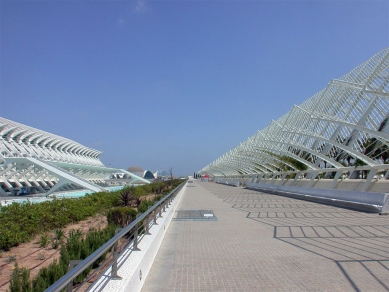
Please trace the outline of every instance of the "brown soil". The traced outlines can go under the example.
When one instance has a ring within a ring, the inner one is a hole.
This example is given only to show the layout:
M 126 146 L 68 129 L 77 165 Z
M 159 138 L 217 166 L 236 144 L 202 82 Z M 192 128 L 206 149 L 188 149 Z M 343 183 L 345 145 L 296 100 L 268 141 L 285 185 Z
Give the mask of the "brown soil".
M 14 261 L 9 263 L 7 262 L 11 256 L 16 256 L 16 261 L 20 267 L 24 267 L 30 270 L 30 277 L 32 278 L 36 276 L 40 268 L 48 266 L 55 259 L 59 259 L 59 249 L 55 249 L 51 248 L 51 242 L 44 248 L 40 247 L 39 243 L 40 235 L 37 236 L 31 241 L 10 249 L 10 251 L 3 253 L 0 259 L 0 292 L 4 292 L 8 289 L 11 276 L 15 263 Z M 64 229 L 66 237 L 70 230 L 76 230 L 81 229 L 84 235 L 91 228 L 99 228 L 104 229 L 107 225 L 106 217 L 102 215 L 98 215 L 77 223 L 69 225 Z M 53 237 L 53 233 L 49 233 L 50 237 Z

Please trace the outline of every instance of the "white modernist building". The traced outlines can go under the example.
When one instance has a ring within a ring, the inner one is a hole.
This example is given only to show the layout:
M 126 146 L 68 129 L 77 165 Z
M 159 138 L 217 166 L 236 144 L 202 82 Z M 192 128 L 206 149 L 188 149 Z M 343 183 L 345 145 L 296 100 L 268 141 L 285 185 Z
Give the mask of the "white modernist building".
M 56 191 L 63 191 L 84 188 L 94 191 L 105 191 L 108 186 L 105 181 L 105 178 L 109 177 L 111 173 L 125 173 L 127 178 L 132 178 L 134 182 L 140 180 L 146 183 L 150 182 L 125 170 L 114 168 L 106 168 L 98 158 L 102 152 L 82 145 L 74 141 L 43 131 L 0 117 L 0 196 L 25 194 L 44 193 L 48 195 Z
M 289 179 L 309 179 L 305 186 L 310 187 L 320 178 L 332 179 L 331 189 L 337 184 L 338 179 L 364 179 L 360 191 L 367 191 L 373 179 L 389 179 L 389 48 L 386 48 L 342 77 L 331 80 L 325 88 L 300 105 L 294 105 L 290 111 L 279 119 L 271 121 L 270 125 L 255 134 L 199 171 L 200 175 L 208 174 L 218 179 L 244 179 L 248 182 L 283 184 Z

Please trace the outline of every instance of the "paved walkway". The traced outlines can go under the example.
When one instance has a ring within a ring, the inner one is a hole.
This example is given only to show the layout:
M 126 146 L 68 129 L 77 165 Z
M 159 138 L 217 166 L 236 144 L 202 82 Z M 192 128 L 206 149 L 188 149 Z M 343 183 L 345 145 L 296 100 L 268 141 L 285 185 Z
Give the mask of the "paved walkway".
M 382 216 L 354 211 L 273 195 L 211 183 L 195 181 L 188 183 L 177 210 L 212 210 L 219 221 L 172 221 L 164 239 L 142 291 L 319 291 L 389 291 L 389 216 Z

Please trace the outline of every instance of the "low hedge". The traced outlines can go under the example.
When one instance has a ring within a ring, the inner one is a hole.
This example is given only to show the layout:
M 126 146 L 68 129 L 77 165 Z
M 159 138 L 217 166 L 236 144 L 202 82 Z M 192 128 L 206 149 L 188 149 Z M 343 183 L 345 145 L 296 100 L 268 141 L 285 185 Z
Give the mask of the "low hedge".
M 84 220 L 99 213 L 103 212 L 116 204 L 117 200 L 117 195 L 113 193 L 95 193 L 81 198 L 73 199 L 68 198 L 62 199 L 56 199 L 49 201 L 34 204 L 30 203 L 15 203 L 0 208 L 0 244 L 0 250 L 6 250 L 21 243 L 30 241 L 37 234 L 46 232 L 58 228 L 62 228 L 69 224 Z
M 121 205 L 120 195 L 123 190 L 112 192 L 102 192 L 90 194 L 79 198 L 70 198 L 56 199 L 49 201 L 34 204 L 30 203 L 16 203 L 6 206 L 0 206 L 0 250 L 8 250 L 12 247 L 24 242 L 30 241 L 35 235 L 53 230 L 58 228 L 62 228 L 69 224 L 83 220 L 100 213 L 105 213 L 111 208 Z M 170 181 L 160 182 L 142 186 L 125 188 L 135 192 L 136 196 L 147 195 L 149 191 L 158 191 L 159 194 L 165 195 L 172 189 L 182 183 L 182 179 Z

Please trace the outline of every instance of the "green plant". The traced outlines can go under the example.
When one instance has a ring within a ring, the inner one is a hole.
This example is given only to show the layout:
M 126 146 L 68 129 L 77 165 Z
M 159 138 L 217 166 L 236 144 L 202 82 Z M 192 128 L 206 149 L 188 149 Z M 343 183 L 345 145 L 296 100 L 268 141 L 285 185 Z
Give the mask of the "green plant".
M 64 237 L 65 239 L 65 234 L 63 229 L 56 229 L 54 232 L 55 237 L 54 238 L 59 241 L 63 241 Z
M 144 187 L 143 186 L 135 188 L 135 197 L 139 198 L 140 197 L 144 196 L 148 194 Z
M 60 251 L 60 260 L 55 260 L 48 266 L 40 269 L 37 276 L 33 280 L 29 280 L 29 271 L 18 267 L 14 269 L 18 271 L 13 273 L 11 285 L 13 289 L 9 292 L 22 292 L 26 291 L 43 292 L 50 286 L 64 275 L 66 274 L 69 262 L 70 259 L 79 260 L 83 260 L 109 240 L 115 233 L 117 226 L 113 225 L 108 225 L 104 230 L 91 229 L 83 238 L 82 230 L 71 230 L 66 239 L 66 244 L 61 244 Z M 106 252 L 91 266 L 73 280 L 75 284 L 79 283 L 83 281 L 92 268 L 96 268 L 106 257 Z M 46 255 L 43 253 L 38 255 L 38 259 L 43 260 Z M 59 236 L 60 232 L 57 233 Z
M 27 269 L 23 267 L 19 267 L 17 263 L 15 263 L 11 277 L 9 289 L 10 289 L 10 292 L 32 292 L 32 283 L 30 279 L 30 271 Z
M 138 207 L 138 211 L 139 213 L 143 213 L 148 210 L 148 207 L 153 205 L 154 203 L 154 201 L 152 201 L 144 200 Z
M 127 226 L 132 221 L 136 218 L 137 211 L 129 207 L 117 207 L 113 208 L 107 212 L 107 219 L 109 224 L 114 224 L 123 227 Z
M 45 234 L 42 234 L 39 240 L 39 243 L 40 247 L 44 248 L 45 247 L 47 246 L 50 240 L 50 238 L 48 234 L 47 233 L 43 233 Z
M 134 196 L 135 195 L 131 192 L 129 188 L 127 188 L 121 193 L 120 194 L 120 198 L 122 207 L 123 206 L 130 206 L 132 200 Z
M 67 265 L 63 262 L 60 259 L 60 263 L 56 260 L 54 260 L 49 266 L 41 268 L 38 273 L 36 277 L 32 282 L 32 291 L 37 292 L 42 292 L 44 291 L 50 286 L 64 275 L 67 271 Z
M 65 234 L 63 229 L 56 229 L 54 232 L 54 236 L 51 240 L 51 245 L 53 249 L 57 249 L 62 243 L 63 245 L 64 237 L 65 239 Z
M 68 224 L 74 222 L 78 222 L 96 214 L 104 212 L 108 209 L 116 205 L 118 194 L 114 193 L 107 193 L 95 193 L 81 198 L 73 199 L 59 199 L 36 204 L 23 204 L 16 203 L 1 207 L 0 218 L 0 246 L 0 250 L 9 250 L 11 247 L 30 240 L 37 234 L 47 232 L 57 228 L 62 228 Z
M 36 204 L 24 204 L 14 203 L 10 205 L 0 207 L 0 250 L 8 251 L 12 247 L 24 242 L 32 240 L 34 236 L 57 229 L 64 228 L 67 224 L 81 221 L 97 214 L 105 213 L 111 208 L 120 205 L 120 194 L 122 191 L 114 192 L 102 192 L 90 194 L 80 198 L 70 199 L 71 198 L 57 199 Z M 148 185 L 136 187 L 128 187 L 129 191 L 135 195 L 135 199 L 140 199 L 136 202 L 140 205 L 142 196 L 150 194 L 150 192 L 161 194 L 169 186 L 169 182 L 159 182 Z M 177 186 L 183 181 L 177 180 L 172 180 L 173 187 Z
M 59 245 L 60 247 L 60 242 L 54 238 L 52 238 L 51 241 L 51 245 L 52 249 L 58 249 Z

